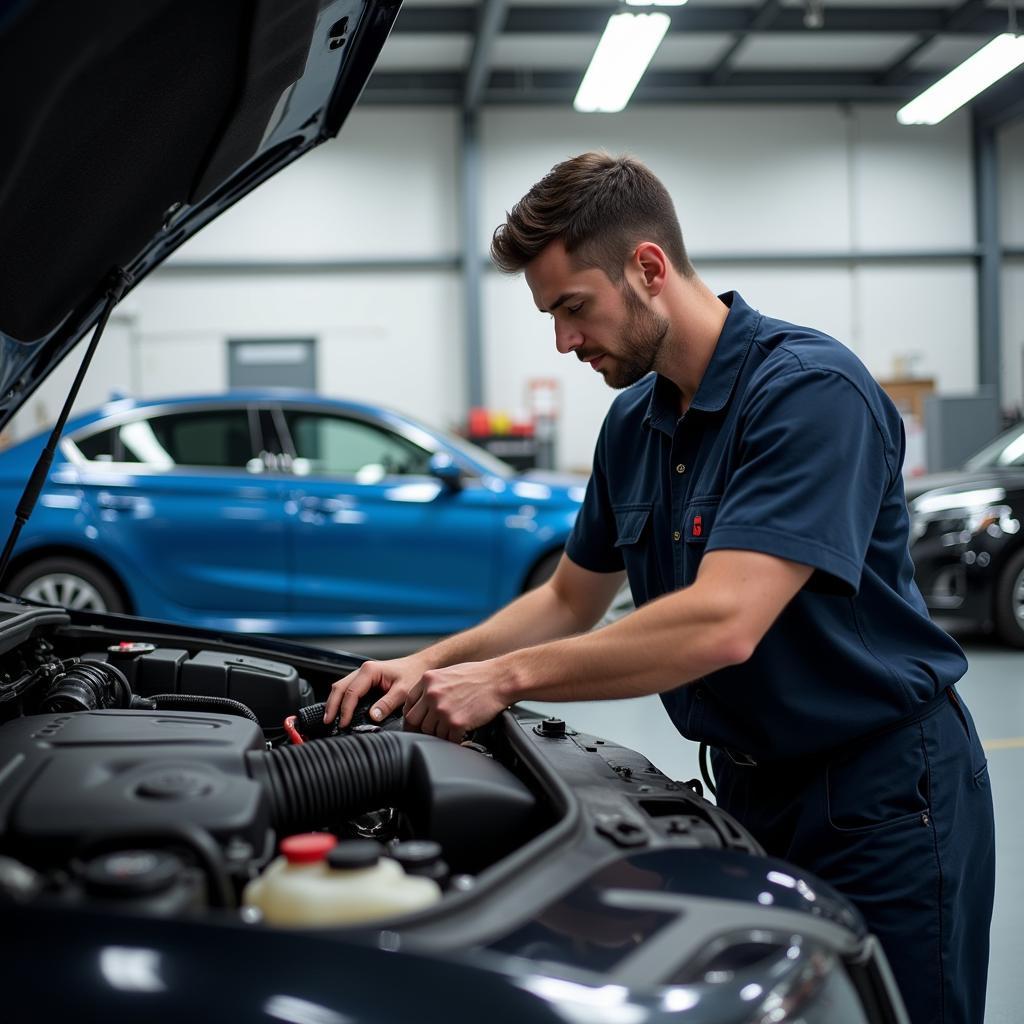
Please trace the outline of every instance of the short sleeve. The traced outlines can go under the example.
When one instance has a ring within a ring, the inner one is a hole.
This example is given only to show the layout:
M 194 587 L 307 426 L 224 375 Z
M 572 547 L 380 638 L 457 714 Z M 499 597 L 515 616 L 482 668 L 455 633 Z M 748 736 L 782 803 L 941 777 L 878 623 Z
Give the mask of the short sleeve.
M 707 542 L 707 550 L 738 549 L 757 551 L 813 567 L 812 588 L 851 596 L 858 591 L 865 558 L 885 494 L 897 469 L 894 446 L 889 443 L 861 392 L 843 375 L 827 370 L 799 370 L 772 378 L 756 389 L 738 424 L 738 464 L 725 490 Z
M 617 538 L 615 520 L 611 507 L 606 472 L 607 420 L 599 435 L 593 462 L 593 470 L 585 492 L 585 496 L 566 546 L 566 553 L 573 562 L 585 569 L 596 572 L 617 572 L 625 569 L 620 549 L 614 545 Z

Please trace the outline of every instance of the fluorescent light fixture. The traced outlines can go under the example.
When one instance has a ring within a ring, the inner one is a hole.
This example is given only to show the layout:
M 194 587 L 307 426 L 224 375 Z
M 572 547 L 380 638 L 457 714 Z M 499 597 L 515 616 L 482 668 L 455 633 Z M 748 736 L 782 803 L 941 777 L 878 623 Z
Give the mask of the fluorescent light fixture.
M 626 6 L 645 7 L 674 7 L 683 6 L 688 0 L 626 0 Z
M 670 25 L 670 16 L 664 13 L 635 14 L 624 13 L 611 16 L 574 100 L 574 109 L 583 112 L 619 112 L 625 107 Z
M 991 85 L 1024 63 L 1024 36 L 1008 32 L 998 36 L 897 112 L 897 120 L 903 124 L 937 124 Z

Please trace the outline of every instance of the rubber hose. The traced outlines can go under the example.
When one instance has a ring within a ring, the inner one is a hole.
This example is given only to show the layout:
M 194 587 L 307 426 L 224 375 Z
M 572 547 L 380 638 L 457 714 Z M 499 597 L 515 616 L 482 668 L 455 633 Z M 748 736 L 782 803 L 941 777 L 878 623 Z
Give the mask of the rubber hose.
M 329 736 L 335 727 L 334 723 L 324 723 L 323 718 L 326 708 L 326 702 L 320 702 L 300 709 L 296 714 L 296 725 L 300 733 L 305 737 L 312 739 Z
M 154 695 L 148 699 L 154 701 L 154 707 L 159 710 L 202 710 L 233 715 L 246 718 L 259 725 L 259 720 L 253 711 L 241 702 L 229 698 L 171 693 Z
M 302 745 L 249 752 L 248 762 L 252 776 L 262 782 L 270 798 L 273 827 L 286 832 L 306 830 L 326 821 L 334 821 L 386 806 L 401 804 L 405 795 L 414 744 L 399 735 L 382 732 L 312 741 Z

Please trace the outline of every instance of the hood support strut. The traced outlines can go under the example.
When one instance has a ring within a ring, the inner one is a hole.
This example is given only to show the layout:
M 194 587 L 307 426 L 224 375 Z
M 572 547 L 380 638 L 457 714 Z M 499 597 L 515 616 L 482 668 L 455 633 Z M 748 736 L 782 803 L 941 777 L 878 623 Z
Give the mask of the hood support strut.
M 123 296 L 130 283 L 130 277 L 119 268 L 114 271 L 114 281 L 107 292 L 106 301 L 89 345 L 49 439 L 32 472 L 16 510 L 14 523 L 0 558 L 0 582 L 4 578 L 12 553 L 23 527 L 31 516 L 47 477 L 59 441 L 69 415 L 112 311 Z

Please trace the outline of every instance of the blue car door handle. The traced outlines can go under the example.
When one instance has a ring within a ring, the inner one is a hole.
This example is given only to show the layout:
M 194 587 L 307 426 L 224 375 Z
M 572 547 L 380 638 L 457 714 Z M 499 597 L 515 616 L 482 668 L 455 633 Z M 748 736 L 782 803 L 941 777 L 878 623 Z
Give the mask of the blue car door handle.
M 106 509 L 128 511 L 137 509 L 145 503 L 145 499 L 138 496 L 110 494 L 104 492 L 97 496 L 96 502 L 99 507 Z
M 299 503 L 302 510 L 329 515 L 341 511 L 350 506 L 351 503 L 337 498 L 323 498 L 312 496 L 306 496 L 301 498 Z

